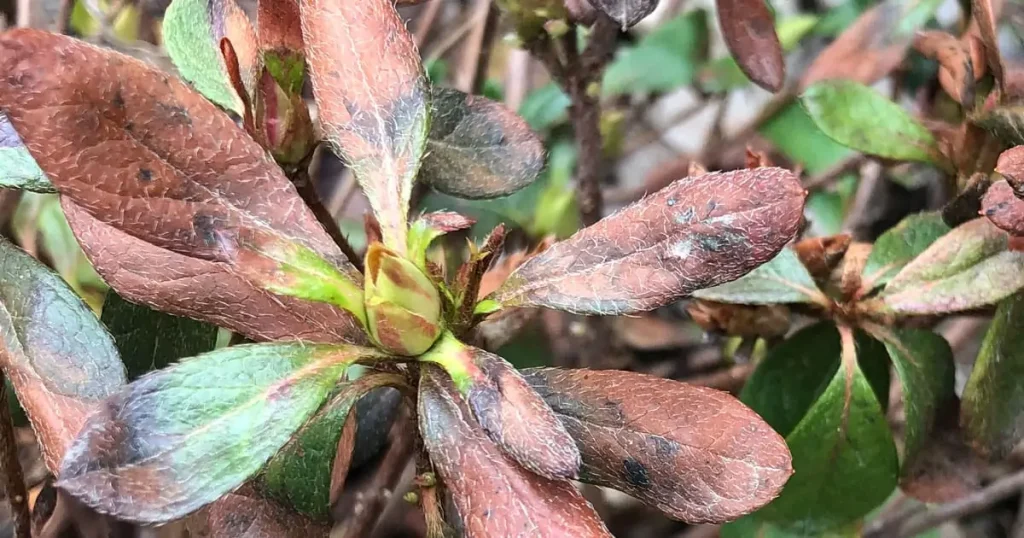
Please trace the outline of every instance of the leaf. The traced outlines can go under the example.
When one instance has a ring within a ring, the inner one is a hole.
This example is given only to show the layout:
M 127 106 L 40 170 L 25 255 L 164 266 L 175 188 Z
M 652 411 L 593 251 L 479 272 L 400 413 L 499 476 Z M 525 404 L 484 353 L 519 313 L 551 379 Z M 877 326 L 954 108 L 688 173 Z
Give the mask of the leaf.
M 1016 191 L 1024 192 L 1024 146 L 1016 146 L 1005 151 L 999 156 L 995 171 L 1005 177 L 1007 181 L 1013 186 Z
M 462 400 L 451 383 L 439 369 L 426 365 L 422 370 L 418 402 L 419 430 L 432 464 L 449 493 L 468 538 L 486 538 L 496 536 L 528 536 L 543 538 L 569 536 L 584 538 L 611 536 L 594 510 L 570 482 L 546 479 L 524 469 L 503 454 L 469 417 Z
M 1024 253 L 1008 249 L 1009 235 L 994 226 L 985 218 L 973 220 L 959 226 L 936 241 L 895 276 L 882 292 L 881 297 L 887 307 L 900 314 L 929 314 L 961 311 L 995 303 L 1024 287 Z
M 921 453 L 937 419 L 937 412 L 940 406 L 954 396 L 954 364 L 952 350 L 944 338 L 928 330 L 912 329 L 885 329 L 874 335 L 882 340 L 889 353 L 901 382 L 906 424 L 906 438 L 904 446 L 904 466 L 913 465 L 917 457 Z
M 897 454 L 883 409 L 872 387 L 858 363 L 854 338 L 851 329 L 843 329 L 843 355 L 840 366 L 821 394 L 786 439 L 792 453 L 795 473 L 784 489 L 780 497 L 759 512 L 759 516 L 785 529 L 816 536 L 825 531 L 846 525 L 862 517 L 884 501 L 896 486 L 898 470 Z
M 300 16 L 300 8 L 298 0 L 258 0 L 257 5 L 257 28 L 259 45 L 267 60 L 274 56 L 278 59 L 286 59 L 297 56 L 300 60 L 304 54 L 304 46 Z M 278 82 L 290 92 L 295 94 L 295 90 L 301 91 L 301 82 L 299 88 L 293 87 L 289 88 L 282 82 Z M 285 77 L 278 78 L 275 74 L 275 79 L 280 80 Z
M 253 496 L 230 493 L 212 504 L 207 515 L 208 534 L 199 534 L 205 538 L 328 538 L 331 526 L 318 523 L 287 510 L 270 500 Z
M 666 92 L 689 84 L 695 75 L 698 58 L 708 40 L 707 15 L 704 10 L 695 10 L 679 16 L 659 26 L 639 41 L 635 47 L 625 47 L 620 50 L 613 61 L 605 69 L 602 81 L 602 93 L 605 98 L 637 92 Z
M 506 306 L 542 306 L 583 314 L 617 315 L 649 310 L 666 305 L 695 291 L 734 280 L 773 258 L 797 232 L 805 194 L 793 173 L 774 167 L 686 177 L 559 243 L 518 267 L 493 297 Z
M 164 368 L 182 358 L 196 355 L 214 350 L 217 342 L 218 330 L 216 326 L 159 312 L 124 300 L 114 291 L 108 291 L 102 308 L 101 321 L 111 333 L 127 370 L 128 379 L 133 380 L 148 372 Z
M 19 136 L 5 115 L 0 111 L 0 189 L 8 188 L 43 193 L 57 192 L 24 146 Z
M 700 71 L 698 83 L 703 91 L 712 93 L 723 92 L 745 86 L 751 81 L 744 73 L 732 56 L 726 55 L 704 66 Z M 800 14 L 794 16 L 779 18 L 775 30 L 783 52 L 789 52 L 798 46 L 803 38 L 817 26 L 819 19 L 816 15 Z
M 658 4 L 658 0 L 593 0 L 592 5 L 606 14 L 615 21 L 621 25 L 623 30 L 636 24 L 655 10 Z
M 569 434 L 550 408 L 526 382 L 516 369 L 501 357 L 459 342 L 449 333 L 445 333 L 433 348 L 421 356 L 419 360 L 437 364 L 443 367 L 453 379 L 457 389 L 466 400 L 480 426 L 502 450 L 529 471 L 550 479 L 563 479 L 576 477 L 580 466 L 580 455 Z
M 552 82 L 530 92 L 523 101 L 519 108 L 518 113 L 534 131 L 544 131 L 567 119 L 571 100 L 556 82 Z
M 273 343 L 230 347 L 193 358 L 140 378 L 109 399 L 92 415 L 67 453 L 56 485 L 96 510 L 130 522 L 153 524 L 180 518 L 230 492 L 259 471 L 326 399 L 329 392 L 353 362 L 381 357 L 375 350 L 345 346 L 322 346 L 299 343 Z
M 1005 144 L 1011 146 L 1024 144 L 1024 104 L 1009 105 L 999 106 L 986 110 L 971 118 L 974 123 L 989 131 Z
M 790 248 L 784 248 L 776 257 L 737 280 L 709 288 L 692 292 L 695 298 L 728 303 L 743 304 L 813 303 L 817 297 L 822 296 L 812 276 Z
M 986 61 L 987 65 L 993 74 L 1000 90 L 1005 92 L 1006 86 L 997 33 L 997 25 L 999 8 L 993 5 L 993 0 L 971 0 L 972 23 L 977 25 L 979 36 L 983 39 Z
M 1020 382 L 1020 375 L 1024 369 L 1024 348 L 1021 344 L 1021 338 L 1024 334 L 1024 294 L 1017 294 L 1002 301 L 999 305 L 983 341 L 971 374 L 964 389 L 960 420 L 967 440 L 976 451 L 992 460 L 998 460 L 1006 457 L 1024 436 L 1024 387 Z
M 841 144 L 865 153 L 891 159 L 917 161 L 943 165 L 944 161 L 936 142 L 930 131 L 914 119 L 899 106 L 871 89 L 854 82 L 844 81 L 825 81 L 813 85 L 802 94 L 801 102 L 814 121 L 823 132 Z
M 345 0 L 315 0 L 301 3 L 303 30 L 309 67 L 324 138 L 353 170 L 381 225 L 384 244 L 402 254 L 406 247 L 406 224 L 412 187 L 425 147 L 429 122 L 429 91 L 416 47 L 390 0 L 365 0 L 357 3 Z
M 917 34 L 914 41 L 914 48 L 927 58 L 937 60 L 940 66 L 939 80 L 946 92 L 960 104 L 969 108 L 974 106 L 975 96 L 975 78 L 973 62 L 967 44 L 959 39 L 945 32 L 939 31 L 924 31 Z
M 908 216 L 877 238 L 865 265 L 862 275 L 865 289 L 869 291 L 875 287 L 888 283 L 905 266 L 937 240 L 950 231 L 938 212 L 925 212 Z
M 50 472 L 56 471 L 68 447 L 95 405 L 118 390 L 125 382 L 124 370 L 113 341 L 92 312 L 61 278 L 6 240 L 0 238 L 0 314 L 0 367 L 13 385 L 19 401 L 29 417 L 41 445 L 45 464 Z
M 624 491 L 672 517 L 692 523 L 719 523 L 753 511 L 775 498 L 792 472 L 789 454 L 783 439 L 753 412 L 727 393 L 636 373 L 616 371 L 569 370 L 543 368 L 524 371 L 525 379 L 550 404 L 575 440 L 583 458 L 580 480 Z
M 853 153 L 849 148 L 839 144 L 822 132 L 800 104 L 794 102 L 777 113 L 760 127 L 759 133 L 770 141 L 788 158 L 803 166 L 809 174 L 819 174 L 827 170 Z M 807 201 L 810 206 L 814 196 Z
M 269 460 L 261 474 L 262 489 L 272 496 L 294 508 L 301 513 L 320 521 L 330 520 L 330 485 L 332 473 L 332 466 L 346 420 L 359 399 L 381 385 L 394 382 L 393 376 L 371 374 L 340 385 L 329 401 Z M 366 402 L 377 403 L 393 412 L 394 408 L 378 398 L 367 398 Z M 358 431 L 356 436 L 363 439 L 362 445 L 366 444 L 367 434 Z M 366 461 L 355 461 L 353 467 L 358 465 Z M 393 413 L 383 418 L 393 418 Z M 360 455 L 361 460 L 365 460 L 366 456 Z
M 163 22 L 164 46 L 182 77 L 192 83 L 199 92 L 218 105 L 241 117 L 245 115 L 245 96 L 239 96 L 230 79 L 227 65 L 221 53 L 221 39 L 228 39 L 238 58 L 243 80 L 250 93 L 254 87 L 257 74 L 257 37 L 247 16 L 234 0 L 173 0 L 167 9 Z
M 774 19 L 764 0 L 716 0 L 719 22 L 726 45 L 742 70 L 754 83 L 771 92 L 779 92 L 785 81 L 785 66 L 779 38 L 775 30 Z
M 420 178 L 436 189 L 453 196 L 472 199 L 491 198 L 509 195 L 533 182 L 544 167 L 544 145 L 521 118 L 497 102 L 451 89 L 433 88 L 431 124 L 426 153 L 421 164 Z
M 982 199 L 981 206 L 982 213 L 996 226 L 1016 236 L 1024 235 L 1024 201 L 1017 197 L 1013 189 L 1007 181 L 998 181 L 990 186 Z

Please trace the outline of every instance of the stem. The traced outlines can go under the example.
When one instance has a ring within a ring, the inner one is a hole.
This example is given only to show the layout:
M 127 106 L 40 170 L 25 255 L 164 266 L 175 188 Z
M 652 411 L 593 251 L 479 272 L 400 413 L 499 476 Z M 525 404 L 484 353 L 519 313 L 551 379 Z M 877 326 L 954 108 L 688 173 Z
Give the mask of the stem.
M 14 538 L 31 538 L 31 527 L 27 501 L 28 499 L 22 470 L 18 457 L 18 453 L 11 415 L 9 410 L 7 389 L 4 376 L 0 373 L 0 473 L 2 473 L 4 491 L 11 509 L 14 526 Z
M 300 196 L 329 235 L 349 260 L 358 270 L 362 271 L 362 260 L 345 238 L 332 214 L 325 207 L 317 192 L 306 167 L 300 165 L 299 170 L 290 176 Z

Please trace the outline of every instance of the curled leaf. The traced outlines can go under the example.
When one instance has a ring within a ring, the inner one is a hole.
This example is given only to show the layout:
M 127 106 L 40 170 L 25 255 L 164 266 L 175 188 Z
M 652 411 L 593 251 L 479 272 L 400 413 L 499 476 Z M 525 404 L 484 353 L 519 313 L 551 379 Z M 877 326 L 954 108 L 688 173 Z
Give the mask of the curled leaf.
M 1010 185 L 1014 187 L 1015 193 L 1024 193 L 1024 146 L 1016 146 L 1005 151 L 999 156 L 995 170 L 1006 178 Z
M 730 520 L 753 511 L 775 498 L 792 472 L 789 452 L 782 438 L 755 413 L 725 392 L 631 372 L 575 370 L 543 368 L 524 371 L 525 379 L 547 401 L 575 440 L 583 459 L 579 480 L 618 489 L 654 506 L 671 517 L 693 523 L 715 523 Z
M 0 111 L 0 189 L 10 188 L 42 193 L 49 193 L 56 192 L 56 190 L 39 167 L 23 144 L 19 136 L 5 115 Z
M 233 490 L 257 472 L 324 401 L 335 383 L 355 360 L 379 358 L 379 352 L 364 348 L 287 343 L 236 346 L 202 355 L 140 378 L 106 401 L 89 419 L 63 460 L 58 486 L 101 513 L 140 523 L 157 523 L 178 519 Z
M 914 42 L 914 48 L 923 55 L 928 58 L 937 60 L 940 66 L 939 80 L 946 92 L 964 107 L 974 107 L 975 79 L 973 63 L 970 50 L 964 42 L 947 33 L 939 31 L 926 31 L 917 33 Z
M 726 44 L 741 70 L 755 83 L 765 89 L 774 92 L 780 91 L 785 81 L 785 66 L 779 38 L 775 30 L 774 19 L 764 0 L 717 0 L 717 8 L 719 21 Z
M 89 308 L 60 277 L 5 239 L 0 239 L 0 366 L 12 384 L 18 399 L 28 416 L 41 444 L 44 461 L 49 471 L 55 474 L 66 451 L 96 405 L 119 389 L 125 382 L 125 372 L 113 340 Z
M 571 536 L 580 538 L 611 537 L 598 515 L 570 482 L 547 479 L 525 470 L 503 454 L 470 418 L 457 391 L 445 374 L 437 368 L 426 365 L 421 375 L 418 404 L 419 429 L 432 464 L 450 494 L 467 538 L 487 538 L 497 536 L 528 536 L 540 538 Z
M 996 226 L 1016 236 L 1024 235 L 1024 201 L 1017 197 L 1008 181 L 1000 181 L 991 185 L 982 199 L 982 213 Z
M 453 89 L 434 88 L 431 105 L 433 110 L 426 153 L 421 164 L 420 178 L 441 192 L 462 198 L 475 199 L 506 196 L 532 183 L 544 167 L 544 148 L 541 140 L 520 117 L 499 103 L 479 96 L 469 95 Z
M 366 0 L 359 2 L 344 0 L 314 0 L 301 2 L 303 33 L 312 82 L 325 139 L 353 170 L 369 200 L 381 226 L 384 244 L 403 253 L 406 247 L 406 225 L 412 186 L 425 148 L 429 121 L 429 90 L 414 42 L 397 13 L 391 0 Z
M 542 306 L 583 314 L 617 315 L 655 309 L 699 290 L 732 281 L 773 258 L 796 233 L 801 219 L 805 193 L 793 173 L 774 167 L 687 177 L 556 244 L 516 269 L 492 298 L 507 306 Z

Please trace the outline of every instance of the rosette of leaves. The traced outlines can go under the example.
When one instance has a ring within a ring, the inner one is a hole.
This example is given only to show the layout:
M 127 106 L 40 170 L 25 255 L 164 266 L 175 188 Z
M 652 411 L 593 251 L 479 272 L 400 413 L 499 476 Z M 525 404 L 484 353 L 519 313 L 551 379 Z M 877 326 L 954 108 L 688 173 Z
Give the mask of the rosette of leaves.
M 521 120 L 495 102 L 428 85 L 415 46 L 389 0 L 313 0 L 275 20 L 302 38 L 288 41 L 311 75 L 324 140 L 352 169 L 374 208 L 370 242 L 360 270 L 316 220 L 270 152 L 290 166 L 267 137 L 240 128 L 228 112 L 247 100 L 231 58 L 245 47 L 233 42 L 229 2 L 197 6 L 194 0 L 175 0 L 170 9 L 207 21 L 192 45 L 218 44 L 207 70 L 190 78 L 213 102 L 186 84 L 130 58 L 61 36 L 23 28 L 0 35 L 0 102 L 21 145 L 60 196 L 70 226 L 99 274 L 126 300 L 214 324 L 262 343 L 226 347 L 155 370 L 121 388 L 91 390 L 80 399 L 81 419 L 66 428 L 46 459 L 61 489 L 99 511 L 128 521 L 155 524 L 181 518 L 211 503 L 212 519 L 245 483 L 314 519 L 327 518 L 333 475 L 343 476 L 354 455 L 343 428 L 359 397 L 379 387 L 397 387 L 415 415 L 424 452 L 421 500 L 433 533 L 442 529 L 438 498 L 449 497 L 455 510 L 442 516 L 470 536 L 609 536 L 604 524 L 568 480 L 576 479 L 626 491 L 675 518 L 695 522 L 721 522 L 749 513 L 774 498 L 791 473 L 789 452 L 781 437 L 755 413 L 728 394 L 637 374 L 544 369 L 520 373 L 499 356 L 465 343 L 484 325 L 515 309 L 542 307 L 594 315 L 623 315 L 658 308 L 700 290 L 733 281 L 776 255 L 798 230 L 805 194 L 792 172 L 770 168 L 687 177 L 534 256 L 485 297 L 479 293 L 481 278 L 502 246 L 503 231 L 495 230 L 456 271 L 446 271 L 426 255 L 433 240 L 472 221 L 448 211 L 409 217 L 409 198 L 415 180 L 466 198 L 499 197 L 529 184 L 544 163 L 540 143 Z M 48 313 L 18 302 L 27 273 L 10 265 L 0 289 L 21 290 L 5 300 L 4 336 L 4 367 L 9 374 L 23 355 L 43 365 L 53 357 L 24 329 Z M 69 344 L 61 356 L 84 371 L 76 380 L 117 376 L 120 362 L 84 362 Z M 53 330 L 60 339 L 108 338 L 100 328 L 85 322 Z M 51 419 L 28 408 L 38 430 Z M 367 367 L 357 379 L 349 374 L 356 364 Z

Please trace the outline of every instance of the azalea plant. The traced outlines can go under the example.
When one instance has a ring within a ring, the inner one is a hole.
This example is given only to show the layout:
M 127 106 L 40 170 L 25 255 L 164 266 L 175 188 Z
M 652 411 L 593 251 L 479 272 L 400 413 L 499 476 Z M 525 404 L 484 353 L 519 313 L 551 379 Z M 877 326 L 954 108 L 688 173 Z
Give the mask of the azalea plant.
M 21 155 L 25 173 L 3 175 L 12 187 L 58 193 L 67 221 L 97 272 L 126 301 L 221 326 L 258 343 L 222 347 L 127 381 L 119 346 L 60 279 L 8 242 L 0 243 L 2 364 L 42 442 L 46 463 L 61 490 L 102 513 L 144 525 L 168 522 L 239 495 L 272 499 L 312 520 L 325 520 L 357 452 L 363 421 L 350 419 L 360 398 L 382 387 L 397 388 L 417 424 L 419 456 L 418 494 L 432 537 L 455 525 L 469 536 L 609 536 L 602 522 L 570 480 L 621 489 L 679 520 L 717 523 L 737 518 L 773 500 L 793 471 L 785 442 L 759 416 L 726 393 L 635 373 L 541 368 L 520 372 L 499 356 L 470 344 L 520 309 L 549 308 L 585 315 L 628 315 L 661 307 L 700 290 L 731 282 L 775 257 L 800 228 L 805 193 L 793 172 L 770 167 L 689 176 L 524 260 L 493 290 L 480 284 L 502 250 L 504 231 L 499 227 L 453 266 L 431 246 L 435 239 L 473 223 L 452 211 L 410 216 L 410 198 L 417 182 L 456 196 L 485 199 L 509 194 L 532 182 L 544 165 L 543 146 L 522 120 L 494 101 L 427 84 L 417 50 L 390 0 L 262 0 L 256 29 L 232 1 L 173 0 L 164 24 L 166 45 L 186 82 L 129 57 L 44 31 L 20 29 L 0 34 L 0 147 Z M 310 194 L 305 168 L 320 139 L 351 168 L 372 205 L 366 254 L 357 256 Z M 308 74 L 316 100 L 317 128 L 300 94 Z

